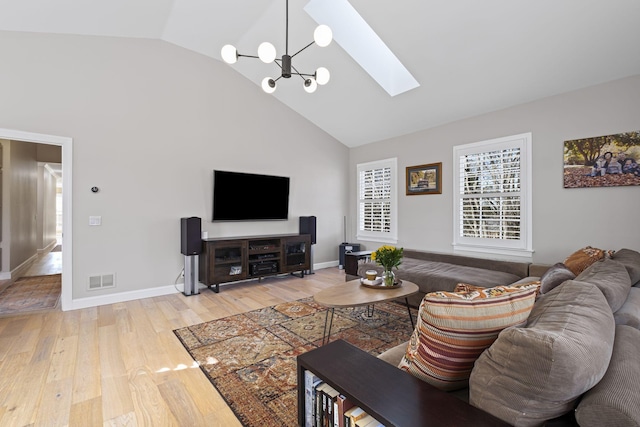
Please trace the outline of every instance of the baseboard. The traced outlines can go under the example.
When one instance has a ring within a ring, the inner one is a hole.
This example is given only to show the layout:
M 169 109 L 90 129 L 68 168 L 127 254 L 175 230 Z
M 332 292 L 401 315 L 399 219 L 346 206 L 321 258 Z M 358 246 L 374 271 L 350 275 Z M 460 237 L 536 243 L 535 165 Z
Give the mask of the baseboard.
M 140 299 L 168 295 L 182 292 L 184 284 L 179 283 L 178 284 L 140 290 L 117 293 L 100 296 L 73 299 L 68 310 L 74 310 L 124 302 Z M 339 264 L 337 260 L 313 265 L 315 270 L 326 268 L 335 267 Z M 202 291 L 202 286 L 207 286 L 200 284 Z
M 49 252 L 56 246 L 57 242 L 55 239 L 42 249 L 38 249 L 37 252 L 39 254 L 44 254 Z
M 321 263 L 314 263 L 314 270 L 324 269 L 325 268 L 336 267 L 339 265 L 339 261 L 337 259 L 336 261 L 332 261 Z
M 25 261 L 14 269 L 8 272 L 0 272 L 0 280 L 12 280 L 20 278 L 29 268 L 33 262 L 37 259 L 38 254 L 34 254 L 34 255 Z
M 172 294 L 180 292 L 176 287 L 176 285 L 170 285 L 161 287 L 132 291 L 124 292 L 93 297 L 88 297 L 76 299 L 72 299 L 71 305 L 67 310 L 72 310 L 81 309 L 123 302 Z

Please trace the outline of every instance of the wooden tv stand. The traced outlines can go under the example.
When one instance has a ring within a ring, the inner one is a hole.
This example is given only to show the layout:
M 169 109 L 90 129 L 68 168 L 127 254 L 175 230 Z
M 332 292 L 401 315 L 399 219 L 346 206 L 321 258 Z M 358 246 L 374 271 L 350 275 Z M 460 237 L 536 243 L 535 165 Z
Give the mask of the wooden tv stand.
M 264 277 L 278 274 L 299 272 L 302 278 L 305 271 L 310 269 L 310 262 L 311 240 L 309 234 L 289 234 L 285 235 L 272 235 L 231 238 L 210 238 L 202 240 L 202 251 L 199 261 L 199 275 L 202 282 L 215 292 L 219 292 L 219 284 L 223 283 Z

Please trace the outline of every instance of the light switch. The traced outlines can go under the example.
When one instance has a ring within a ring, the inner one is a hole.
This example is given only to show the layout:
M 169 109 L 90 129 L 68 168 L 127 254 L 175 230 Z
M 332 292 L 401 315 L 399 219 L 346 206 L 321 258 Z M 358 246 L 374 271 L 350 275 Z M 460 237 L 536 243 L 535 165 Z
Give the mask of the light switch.
M 101 216 L 90 216 L 89 219 L 89 225 L 92 226 L 100 226 L 101 224 Z

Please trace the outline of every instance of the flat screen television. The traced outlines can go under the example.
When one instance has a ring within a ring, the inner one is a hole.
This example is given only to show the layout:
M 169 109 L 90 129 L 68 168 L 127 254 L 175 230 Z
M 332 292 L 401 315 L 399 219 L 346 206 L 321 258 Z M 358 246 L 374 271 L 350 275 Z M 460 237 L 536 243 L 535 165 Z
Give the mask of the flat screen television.
M 223 171 L 213 170 L 213 221 L 287 220 L 288 216 L 289 196 L 289 187 L 290 179 L 286 177 Z

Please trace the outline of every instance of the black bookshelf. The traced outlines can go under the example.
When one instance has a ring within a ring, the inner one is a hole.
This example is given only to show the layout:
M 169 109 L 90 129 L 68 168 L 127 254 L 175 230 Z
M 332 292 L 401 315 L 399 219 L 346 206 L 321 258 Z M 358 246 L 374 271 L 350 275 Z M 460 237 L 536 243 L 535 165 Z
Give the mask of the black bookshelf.
M 386 426 L 395 426 L 399 427 L 420 426 L 424 427 L 447 426 L 501 427 L 509 424 L 447 393 L 442 391 L 411 375 L 341 340 L 338 340 L 297 357 L 298 403 L 298 424 L 304 427 L 305 417 L 305 390 L 304 371 L 309 370 Z

